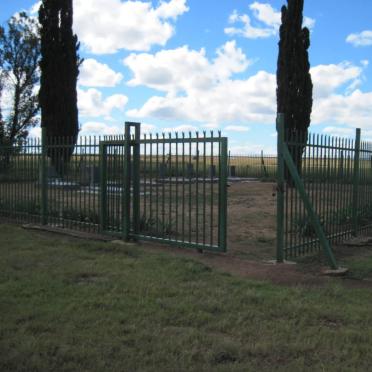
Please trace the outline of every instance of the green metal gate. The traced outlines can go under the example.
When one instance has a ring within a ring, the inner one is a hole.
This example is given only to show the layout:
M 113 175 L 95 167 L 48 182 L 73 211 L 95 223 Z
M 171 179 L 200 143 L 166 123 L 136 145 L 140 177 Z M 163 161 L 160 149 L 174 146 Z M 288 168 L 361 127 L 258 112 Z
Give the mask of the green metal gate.
M 125 139 L 121 141 L 100 141 L 101 174 L 100 201 L 100 217 L 101 231 L 120 236 L 125 240 L 134 239 L 156 241 L 183 247 L 195 248 L 201 250 L 226 251 L 227 199 L 227 138 L 206 133 L 193 135 L 177 134 L 145 135 L 140 138 L 140 123 L 125 123 Z

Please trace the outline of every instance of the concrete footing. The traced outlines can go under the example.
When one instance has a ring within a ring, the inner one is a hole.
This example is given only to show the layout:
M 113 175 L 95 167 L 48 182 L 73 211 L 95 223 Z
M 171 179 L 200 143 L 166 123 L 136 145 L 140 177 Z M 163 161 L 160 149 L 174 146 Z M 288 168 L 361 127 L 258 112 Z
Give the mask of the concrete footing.
M 342 276 L 346 275 L 349 270 L 348 268 L 344 268 L 340 267 L 336 269 L 323 269 L 322 271 L 322 275 L 329 276 Z

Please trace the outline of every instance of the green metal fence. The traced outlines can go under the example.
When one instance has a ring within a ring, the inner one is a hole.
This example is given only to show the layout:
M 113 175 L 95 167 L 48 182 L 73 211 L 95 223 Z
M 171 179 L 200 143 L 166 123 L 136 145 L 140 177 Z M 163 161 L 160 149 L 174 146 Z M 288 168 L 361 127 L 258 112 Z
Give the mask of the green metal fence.
M 125 239 L 132 238 L 164 242 L 181 246 L 220 251 L 226 251 L 227 195 L 227 139 L 218 135 L 197 134 L 149 135 L 141 137 L 139 124 L 127 123 L 125 136 L 81 137 L 76 145 L 68 166 L 61 173 L 57 173 L 48 155 L 54 151 L 62 155 L 70 149 L 70 140 L 59 138 L 45 140 L 29 139 L 19 146 L 0 146 L 0 217 L 24 223 L 34 223 L 95 233 L 102 232 L 120 236 Z M 135 133 L 130 131 L 133 126 Z
M 147 136 L 140 138 L 136 135 L 131 137 L 130 141 L 101 141 L 102 183 L 102 206 L 106 206 L 102 211 L 103 229 L 107 232 L 123 236 L 125 238 L 131 236 L 138 239 L 165 242 L 173 245 L 218 251 L 226 251 L 227 197 L 227 139 L 223 137 L 203 134 L 194 136 L 184 134 Z M 120 162 L 120 157 L 125 162 L 119 166 L 125 170 L 121 177 L 110 172 L 110 167 L 117 168 L 111 164 Z M 109 188 L 121 187 L 123 184 L 123 193 L 113 195 Z
M 332 136 L 309 134 L 304 138 L 300 138 L 298 134 L 289 132 L 283 134 L 283 141 L 286 145 L 291 157 L 297 165 L 298 172 L 303 185 L 303 190 L 315 213 L 317 221 L 329 243 L 339 243 L 353 236 L 372 230 L 372 143 L 360 141 L 360 132 L 358 128 L 355 139 L 340 138 Z M 313 221 L 308 211 L 300 190 L 289 173 L 287 166 L 282 163 L 283 169 L 278 169 L 278 259 L 298 257 L 317 252 L 321 249 L 322 244 Z M 280 148 L 279 138 L 278 149 Z
M 49 139 L 48 146 L 43 146 L 40 139 L 27 139 L 22 145 L 12 146 L 2 146 L 0 151 L 3 155 L 0 159 L 0 217 L 26 223 L 38 223 L 47 224 L 51 226 L 91 232 L 99 232 L 99 143 L 104 137 L 82 137 L 75 146 L 75 150 L 69 164 L 62 175 L 57 173 L 47 155 L 48 150 L 67 151 L 70 143 L 68 139 L 60 138 Z

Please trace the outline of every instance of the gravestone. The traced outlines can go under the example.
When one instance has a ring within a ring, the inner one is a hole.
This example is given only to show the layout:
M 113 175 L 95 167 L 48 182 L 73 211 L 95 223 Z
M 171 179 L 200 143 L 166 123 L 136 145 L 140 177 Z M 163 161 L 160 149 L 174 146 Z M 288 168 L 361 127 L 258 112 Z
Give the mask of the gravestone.
M 160 163 L 159 168 L 159 177 L 161 178 L 165 178 L 167 173 L 167 165 L 164 163 Z
M 216 177 L 216 165 L 211 165 L 209 169 L 209 174 L 210 178 L 212 178 Z
M 188 163 L 186 169 L 186 176 L 190 178 L 193 177 L 194 173 L 194 165 L 192 163 Z
M 55 168 L 51 166 L 47 166 L 46 171 L 46 176 L 47 180 L 52 179 L 56 179 L 60 177 L 60 175 L 56 172 Z M 39 167 L 39 182 L 41 185 L 42 181 L 42 167 Z
M 100 177 L 99 166 L 89 165 L 87 166 L 85 165 L 80 168 L 79 174 L 79 178 L 80 184 L 88 186 L 89 185 L 92 187 L 98 184 L 100 180 Z

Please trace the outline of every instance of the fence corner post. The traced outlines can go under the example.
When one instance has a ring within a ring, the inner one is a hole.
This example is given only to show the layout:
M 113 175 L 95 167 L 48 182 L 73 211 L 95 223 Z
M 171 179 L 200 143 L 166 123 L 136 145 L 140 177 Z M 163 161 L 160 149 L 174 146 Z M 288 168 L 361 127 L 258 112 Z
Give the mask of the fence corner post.
M 47 171 L 47 155 L 46 132 L 46 128 L 41 126 L 41 181 L 41 220 L 42 225 L 47 225 L 48 221 L 48 194 Z
M 100 180 L 100 186 L 99 190 L 100 190 L 99 196 L 100 216 L 100 226 L 99 228 L 101 233 L 105 232 L 107 228 L 107 146 L 100 141 L 99 146 L 99 158 Z
M 227 224 L 227 195 L 228 165 L 228 140 L 224 137 L 220 137 L 220 150 L 219 155 L 220 159 L 219 170 L 219 207 L 220 209 L 218 227 L 219 235 L 218 239 L 220 248 L 223 252 L 227 252 L 227 232 L 226 228 Z
M 277 263 L 284 263 L 284 186 L 285 182 L 284 177 L 284 161 L 283 154 L 284 132 L 284 114 L 279 113 L 277 116 L 277 120 L 276 124 L 277 130 L 277 236 L 276 259 Z
M 140 230 L 140 151 L 141 123 L 131 123 L 135 131 L 133 149 L 133 203 L 133 231 L 134 235 L 139 234 Z
M 361 129 L 357 127 L 356 131 L 355 144 L 354 162 L 353 183 L 353 188 L 352 211 L 352 232 L 354 236 L 357 236 L 358 230 L 358 217 L 359 191 L 359 187 L 360 153 Z
M 131 170 L 131 152 L 130 123 L 126 122 L 125 123 L 124 148 L 124 158 L 123 181 L 123 186 L 122 209 L 122 237 L 124 241 L 128 241 L 130 236 L 130 216 L 131 210 L 130 206 Z

